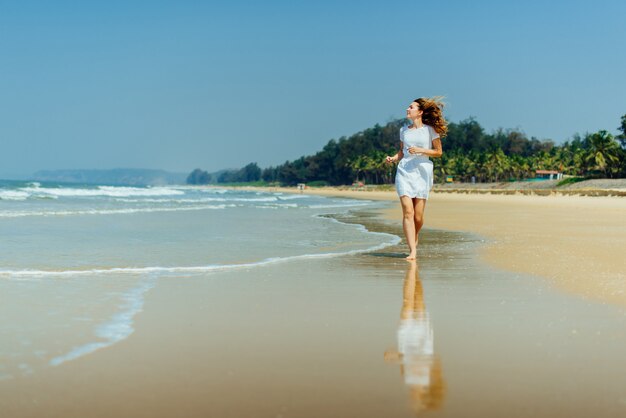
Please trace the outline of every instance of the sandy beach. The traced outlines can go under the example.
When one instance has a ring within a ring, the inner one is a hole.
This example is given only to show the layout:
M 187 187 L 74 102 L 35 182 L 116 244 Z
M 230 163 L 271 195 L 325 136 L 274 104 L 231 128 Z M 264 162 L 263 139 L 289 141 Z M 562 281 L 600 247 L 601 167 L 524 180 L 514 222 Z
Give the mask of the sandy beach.
M 46 255 L 61 247 L 59 262 L 75 261 L 77 249 L 61 242 L 92 227 L 103 242 L 83 255 L 99 261 L 111 242 L 104 239 L 114 225 L 121 238 L 108 257 L 114 265 L 136 265 L 143 256 L 149 265 L 209 263 L 221 248 L 204 246 L 204 241 L 217 238 L 220 247 L 238 249 L 263 233 L 234 233 L 263 230 L 273 238 L 255 250 L 264 257 L 304 245 L 308 254 L 332 244 L 339 254 L 321 257 L 286 257 L 282 262 L 249 264 L 237 269 L 156 269 L 83 276 L 15 276 L 2 279 L 2 313 L 7 323 L 0 330 L 0 415 L 10 417 L 305 417 L 410 417 L 425 414 L 441 417 L 622 417 L 626 410 L 626 373 L 623 367 L 626 328 L 619 255 L 624 240 L 622 198 L 434 194 L 429 202 L 417 263 L 406 263 L 398 206 L 394 193 L 325 189 L 306 192 L 379 201 L 374 204 L 358 201 L 289 196 L 273 192 L 295 193 L 293 189 L 280 189 L 264 195 L 255 189 L 249 195 L 235 193 L 232 202 L 252 201 L 254 208 L 185 210 L 96 217 L 90 215 L 4 222 L 5 230 L 16 238 L 41 224 L 48 225 Z M 247 263 L 251 255 L 230 252 L 231 263 Z M 163 251 L 151 256 L 156 242 Z M 360 246 L 368 251 L 343 252 Z M 188 191 L 206 199 L 204 191 Z M 316 230 L 324 230 L 324 237 L 315 237 Z M 310 217 L 322 209 L 327 215 Z M 295 201 L 312 209 L 294 207 Z
M 135 333 L 121 342 L 56 367 L 50 367 L 16 379 L 0 381 L 0 408 L 6 417 L 314 417 L 325 416 L 358 417 L 415 417 L 425 413 L 440 417 L 585 417 L 593 414 L 604 417 L 621 417 L 626 409 L 622 352 L 626 340 L 623 310 L 549 290 L 541 279 L 494 270 L 475 256 L 483 242 L 473 234 L 430 229 L 424 232 L 423 245 L 429 252 L 421 255 L 419 263 L 406 263 L 399 245 L 355 256 L 309 259 L 240 270 L 194 275 L 172 275 L 155 278 L 155 285 L 146 293 L 144 306 L 134 320 Z M 377 212 L 361 211 L 338 220 L 366 225 L 367 229 L 398 234 L 398 225 L 380 220 Z
M 534 275 L 547 279 L 549 283 L 559 289 L 594 300 L 626 307 L 626 261 L 623 256 L 623 250 L 626 246 L 626 199 L 619 197 L 508 195 L 484 194 L 438 193 L 434 192 L 428 202 L 425 214 L 425 228 L 471 232 L 479 234 L 488 240 L 480 251 L 484 260 L 494 266 L 510 271 Z M 385 218 L 399 224 L 401 219 L 401 210 L 395 191 L 377 191 L 347 190 L 336 188 L 308 188 L 305 193 L 361 199 L 386 200 L 397 203 L 382 213 Z M 293 189 L 285 188 L 280 190 L 293 193 Z

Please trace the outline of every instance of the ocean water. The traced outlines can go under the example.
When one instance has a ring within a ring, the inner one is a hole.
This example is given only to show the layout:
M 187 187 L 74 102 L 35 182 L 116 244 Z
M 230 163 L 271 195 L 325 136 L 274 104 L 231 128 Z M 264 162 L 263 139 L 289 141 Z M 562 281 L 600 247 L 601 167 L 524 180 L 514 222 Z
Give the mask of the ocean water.
M 133 318 L 141 311 L 146 296 L 162 279 L 183 280 L 187 277 L 201 275 L 211 281 L 211 272 L 240 269 L 247 271 L 263 265 L 288 262 L 317 257 L 331 257 L 374 250 L 399 243 L 396 235 L 372 232 L 360 225 L 340 222 L 332 216 L 357 208 L 374 208 L 380 203 L 303 195 L 180 186 L 149 187 L 143 188 L 0 181 L 0 233 L 2 237 L 0 257 L 0 317 L 5 319 L 0 331 L 0 380 L 11 379 L 36 373 L 41 367 L 55 367 L 121 341 L 133 334 Z

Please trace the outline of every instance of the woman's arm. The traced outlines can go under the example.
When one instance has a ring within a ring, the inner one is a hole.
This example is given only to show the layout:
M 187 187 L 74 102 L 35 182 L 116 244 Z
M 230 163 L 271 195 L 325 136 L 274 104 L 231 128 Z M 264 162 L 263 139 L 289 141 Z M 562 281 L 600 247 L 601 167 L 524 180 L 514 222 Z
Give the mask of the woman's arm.
M 403 152 L 403 144 L 401 140 L 400 145 L 400 150 L 393 156 L 387 156 L 385 161 L 388 163 L 393 163 L 397 162 L 402 159 L 404 155 Z
M 442 146 L 440 138 L 436 138 L 432 140 L 432 144 L 433 148 L 432 149 L 428 149 L 417 147 L 411 147 L 408 149 L 409 153 L 414 155 L 419 154 L 431 157 L 438 158 L 442 156 Z

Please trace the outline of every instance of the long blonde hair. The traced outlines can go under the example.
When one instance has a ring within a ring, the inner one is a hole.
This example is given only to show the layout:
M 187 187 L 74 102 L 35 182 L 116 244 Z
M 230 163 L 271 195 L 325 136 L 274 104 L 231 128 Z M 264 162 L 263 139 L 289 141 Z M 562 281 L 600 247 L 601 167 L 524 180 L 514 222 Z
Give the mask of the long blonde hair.
M 442 138 L 446 136 L 448 131 L 447 122 L 443 116 L 443 109 L 445 105 L 442 96 L 435 96 L 431 98 L 420 98 L 413 100 L 419 105 L 419 109 L 423 111 L 422 118 L 423 123 L 432 126 L 434 129 L 440 136 Z

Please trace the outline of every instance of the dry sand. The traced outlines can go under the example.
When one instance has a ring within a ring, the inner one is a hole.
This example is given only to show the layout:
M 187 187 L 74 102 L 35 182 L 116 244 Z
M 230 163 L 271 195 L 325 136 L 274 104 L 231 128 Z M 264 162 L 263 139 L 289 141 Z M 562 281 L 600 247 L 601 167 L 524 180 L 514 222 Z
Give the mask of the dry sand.
M 626 247 L 626 199 L 619 197 L 497 195 L 479 194 L 432 193 L 426 208 L 425 219 L 425 228 L 473 232 L 483 236 L 490 241 L 481 252 L 484 260 L 502 269 L 539 276 L 549 279 L 556 288 L 599 301 L 626 306 L 626 259 L 623 252 Z M 401 221 L 401 209 L 395 191 L 366 191 L 323 188 L 319 189 L 307 189 L 305 193 L 330 196 L 393 201 L 398 203 L 383 214 L 386 218 Z M 294 189 L 285 188 L 276 188 L 270 190 L 294 193 Z

